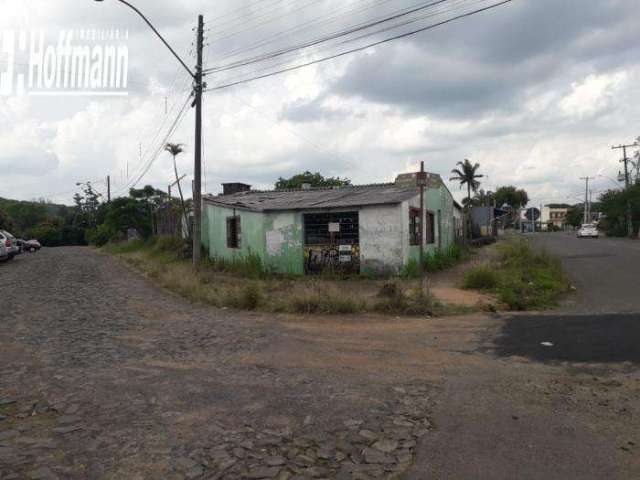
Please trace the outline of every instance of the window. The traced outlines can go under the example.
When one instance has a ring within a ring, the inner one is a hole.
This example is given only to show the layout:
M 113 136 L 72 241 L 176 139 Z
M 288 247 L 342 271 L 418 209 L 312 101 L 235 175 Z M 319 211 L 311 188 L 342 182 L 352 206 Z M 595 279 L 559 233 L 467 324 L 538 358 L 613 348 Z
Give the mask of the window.
M 435 216 L 432 212 L 427 212 L 426 214 L 427 228 L 427 243 L 430 244 L 434 244 L 435 242 Z
M 422 230 L 420 226 L 421 224 L 420 208 L 411 207 L 409 212 L 410 216 L 410 223 L 409 227 L 410 239 L 410 245 L 421 245 L 421 240 Z M 426 228 L 427 226 L 426 236 L 427 244 L 435 244 L 435 214 L 430 212 L 426 212 Z
M 421 241 L 421 230 L 420 225 L 421 221 L 419 208 L 411 207 L 409 213 L 409 218 L 410 222 L 409 226 L 410 240 L 410 245 L 420 245 Z
M 227 217 L 226 221 L 227 225 L 227 247 L 237 249 L 235 248 L 240 248 L 241 228 L 241 222 L 239 216 L 234 216 L 232 217 Z
M 308 214 L 304 214 L 304 237 L 305 245 L 326 245 L 345 244 L 355 245 L 359 244 L 359 215 L 357 211 L 355 212 L 327 212 Z

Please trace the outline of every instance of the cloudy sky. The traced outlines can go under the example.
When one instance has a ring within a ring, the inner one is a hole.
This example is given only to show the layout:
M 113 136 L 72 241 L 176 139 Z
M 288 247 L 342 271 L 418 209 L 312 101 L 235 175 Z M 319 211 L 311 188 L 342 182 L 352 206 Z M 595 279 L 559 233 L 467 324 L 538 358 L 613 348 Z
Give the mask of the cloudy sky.
M 277 178 L 309 169 L 352 179 L 354 183 L 384 182 L 425 162 L 426 168 L 448 179 L 450 170 L 464 157 L 481 164 L 485 190 L 510 183 L 528 190 L 534 203 L 578 202 L 585 186 L 578 177 L 602 175 L 594 181 L 594 193 L 611 187 L 619 169 L 620 153 L 610 145 L 633 141 L 640 133 L 640 18 L 637 0 L 515 0 L 503 6 L 398 40 L 280 75 L 206 93 L 204 118 L 205 192 L 218 193 L 220 182 L 241 181 L 269 189 Z M 127 97 L 0 96 L 0 197 L 23 199 L 41 198 L 71 204 L 76 182 L 91 180 L 104 191 L 103 178 L 111 174 L 115 195 L 127 191 L 128 186 L 150 184 L 163 189 L 174 179 L 169 154 L 154 155 L 188 96 L 190 82 L 186 73 L 141 20 L 116 0 L 0 0 L 0 31 L 45 29 L 49 39 L 64 30 L 118 29 L 129 32 L 129 85 Z M 239 60 L 301 44 L 426 3 L 415 0 L 268 0 L 130 0 L 151 19 L 190 66 L 195 63 L 192 45 L 197 14 L 203 13 L 206 21 L 206 67 L 214 69 Z M 438 22 L 489 5 L 498 0 L 448 0 L 392 22 L 260 62 L 207 75 L 210 88 L 318 59 Z M 170 141 L 186 144 L 186 153 L 178 158 L 178 168 L 190 178 L 193 172 L 193 111 L 188 109 Z M 8 57 L 0 52 L 0 71 L 7 67 Z M 453 194 L 463 197 L 457 185 L 449 183 Z M 18 55 L 18 68 L 29 60 Z

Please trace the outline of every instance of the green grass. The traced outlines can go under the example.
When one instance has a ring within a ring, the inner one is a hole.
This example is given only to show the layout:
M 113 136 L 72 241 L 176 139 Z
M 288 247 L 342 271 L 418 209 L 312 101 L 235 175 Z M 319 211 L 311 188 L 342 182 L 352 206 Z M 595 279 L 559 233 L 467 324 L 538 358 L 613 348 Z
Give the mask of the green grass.
M 378 293 L 378 300 L 373 307 L 374 311 L 391 314 L 418 315 L 435 315 L 439 313 L 443 313 L 443 305 L 438 302 L 432 297 L 426 294 L 420 290 L 416 291 L 406 291 L 400 281 L 396 280 L 383 284 Z
M 462 247 L 455 244 L 445 249 L 438 249 L 427 253 L 424 260 L 427 272 L 433 273 L 442 271 L 452 267 L 464 261 L 468 258 L 468 252 Z M 418 278 L 421 272 L 419 260 L 411 258 L 403 268 L 400 275 L 403 278 Z
M 267 270 L 258 256 L 250 255 L 235 260 L 215 259 L 205 259 L 195 271 L 190 262 L 183 257 L 184 243 L 180 238 L 161 237 L 147 240 L 108 244 L 102 247 L 102 251 L 118 256 L 135 268 L 143 272 L 156 283 L 194 302 L 220 307 L 271 312 L 303 314 L 350 314 L 373 312 L 397 315 L 435 315 L 461 312 L 452 310 L 415 288 L 415 281 L 408 281 L 397 278 L 386 282 L 377 296 L 373 296 L 375 289 L 366 294 L 367 288 L 377 289 L 377 281 L 369 279 L 374 284 L 370 288 L 358 276 L 349 280 L 339 276 L 316 276 L 312 277 L 279 275 Z M 450 251 L 432 257 L 433 267 L 442 268 L 462 258 L 461 254 Z
M 562 268 L 560 260 L 544 251 L 535 251 L 526 240 L 518 240 L 503 244 L 498 247 L 499 259 L 491 264 L 474 267 L 465 274 L 463 285 L 466 288 L 491 291 L 496 294 L 501 302 L 505 304 L 512 310 L 546 309 L 556 305 L 561 295 L 569 291 L 570 284 Z

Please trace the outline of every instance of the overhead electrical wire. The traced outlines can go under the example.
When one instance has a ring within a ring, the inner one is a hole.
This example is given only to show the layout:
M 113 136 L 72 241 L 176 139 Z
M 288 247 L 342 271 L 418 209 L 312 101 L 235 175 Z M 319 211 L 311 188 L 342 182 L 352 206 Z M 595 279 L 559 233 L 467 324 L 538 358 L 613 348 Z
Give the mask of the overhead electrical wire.
M 285 68 L 265 74 L 254 76 L 231 82 L 217 85 L 212 87 L 208 87 L 205 91 L 210 91 L 219 90 L 273 76 L 292 71 L 316 64 L 364 50 L 396 40 L 404 38 L 426 31 L 436 28 L 443 25 L 487 11 L 512 2 L 514 0 L 503 0 L 501 1 L 472 11 L 457 15 L 448 19 L 423 27 L 396 35 L 355 48 L 351 49 L 301 64 Z
M 485 3 L 487 3 L 487 0 L 451 0 L 455 5 L 448 5 L 445 10 L 430 11 L 422 14 L 416 18 L 404 20 L 400 23 L 384 27 L 374 31 L 365 33 L 359 36 L 348 39 L 335 43 L 318 47 L 311 52 L 307 52 L 307 54 L 317 54 L 323 51 L 334 49 L 339 46 L 358 41 L 371 36 L 377 35 L 380 33 L 399 28 L 421 20 L 445 14 L 449 14 L 457 10 L 461 7 L 467 8 L 470 6 Z M 252 75 L 258 74 L 259 72 L 271 70 L 271 69 L 290 64 L 290 60 L 283 59 L 282 61 L 263 67 L 253 71 Z M 292 51 L 285 56 L 295 56 L 299 53 L 296 51 Z M 236 79 L 242 78 L 246 75 L 242 75 L 224 83 L 230 83 Z M 470 2 L 468 5 L 463 2 Z M 255 62 L 259 64 L 264 62 Z
M 280 56 L 284 54 L 296 51 L 345 36 L 406 16 L 445 3 L 450 0 L 437 0 L 430 2 L 421 4 L 386 17 L 354 26 L 344 30 L 317 38 L 313 40 L 295 45 L 258 56 L 218 67 L 209 68 L 206 72 L 216 71 L 222 71 L 251 64 Z
M 275 16 L 256 24 L 245 25 L 243 29 L 226 33 L 224 30 L 221 35 L 211 38 L 210 42 L 219 42 L 246 32 L 254 30 L 258 27 L 286 17 L 294 13 L 296 13 L 312 6 L 318 3 L 318 0 L 313 0 L 305 4 L 296 8 L 289 12 Z M 254 18 L 254 20 L 260 18 L 260 16 Z
M 333 23 L 337 20 L 343 18 L 347 15 L 351 15 L 363 12 L 382 5 L 393 0 L 377 0 L 368 5 L 351 8 L 351 6 L 346 10 L 337 9 L 332 11 L 332 15 L 323 18 L 315 19 L 295 25 L 295 26 L 278 32 L 262 39 L 246 47 L 240 47 L 227 53 L 222 57 L 218 59 L 219 63 L 237 55 L 247 53 L 278 41 L 278 39 L 288 36 L 295 32 L 302 30 L 307 30 L 312 26 L 318 26 Z
M 127 182 L 127 184 L 117 192 L 119 193 L 123 193 L 131 188 L 134 188 L 148 172 L 160 154 L 163 150 L 166 143 L 179 126 L 184 117 L 185 114 L 188 110 L 191 100 L 191 95 L 188 95 L 179 112 L 170 126 L 165 135 L 160 143 L 156 144 L 156 148 L 154 149 L 153 153 L 147 161 L 141 165 L 136 174 L 135 180 Z

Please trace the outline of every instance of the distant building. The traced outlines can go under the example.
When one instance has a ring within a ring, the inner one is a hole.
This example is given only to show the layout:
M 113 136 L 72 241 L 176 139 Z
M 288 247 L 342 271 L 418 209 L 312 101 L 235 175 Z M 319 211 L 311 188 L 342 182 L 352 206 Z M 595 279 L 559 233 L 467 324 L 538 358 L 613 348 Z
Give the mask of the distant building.
M 421 235 L 425 235 L 427 252 L 452 245 L 461 233 L 462 222 L 459 208 L 439 175 L 429 174 L 425 191 L 426 225 L 421 227 L 419 193 L 416 183 L 416 174 L 399 175 L 394 183 L 317 189 L 308 187 L 298 190 L 274 191 L 253 191 L 249 185 L 238 183 L 224 184 L 224 194 L 215 196 L 208 195 L 203 198 L 203 246 L 211 258 L 241 259 L 250 255 L 257 256 L 266 268 L 276 272 L 300 274 L 319 272 L 325 270 L 355 273 L 397 273 L 413 259 L 418 260 Z
M 495 237 L 503 235 L 506 218 L 510 213 L 502 209 L 491 206 L 475 206 L 471 208 L 470 213 L 472 236 L 473 238 L 488 237 Z
M 549 225 L 553 225 L 554 227 L 565 230 L 567 215 L 572 206 L 564 204 L 551 204 L 542 207 L 541 217 L 542 229 L 547 230 Z

